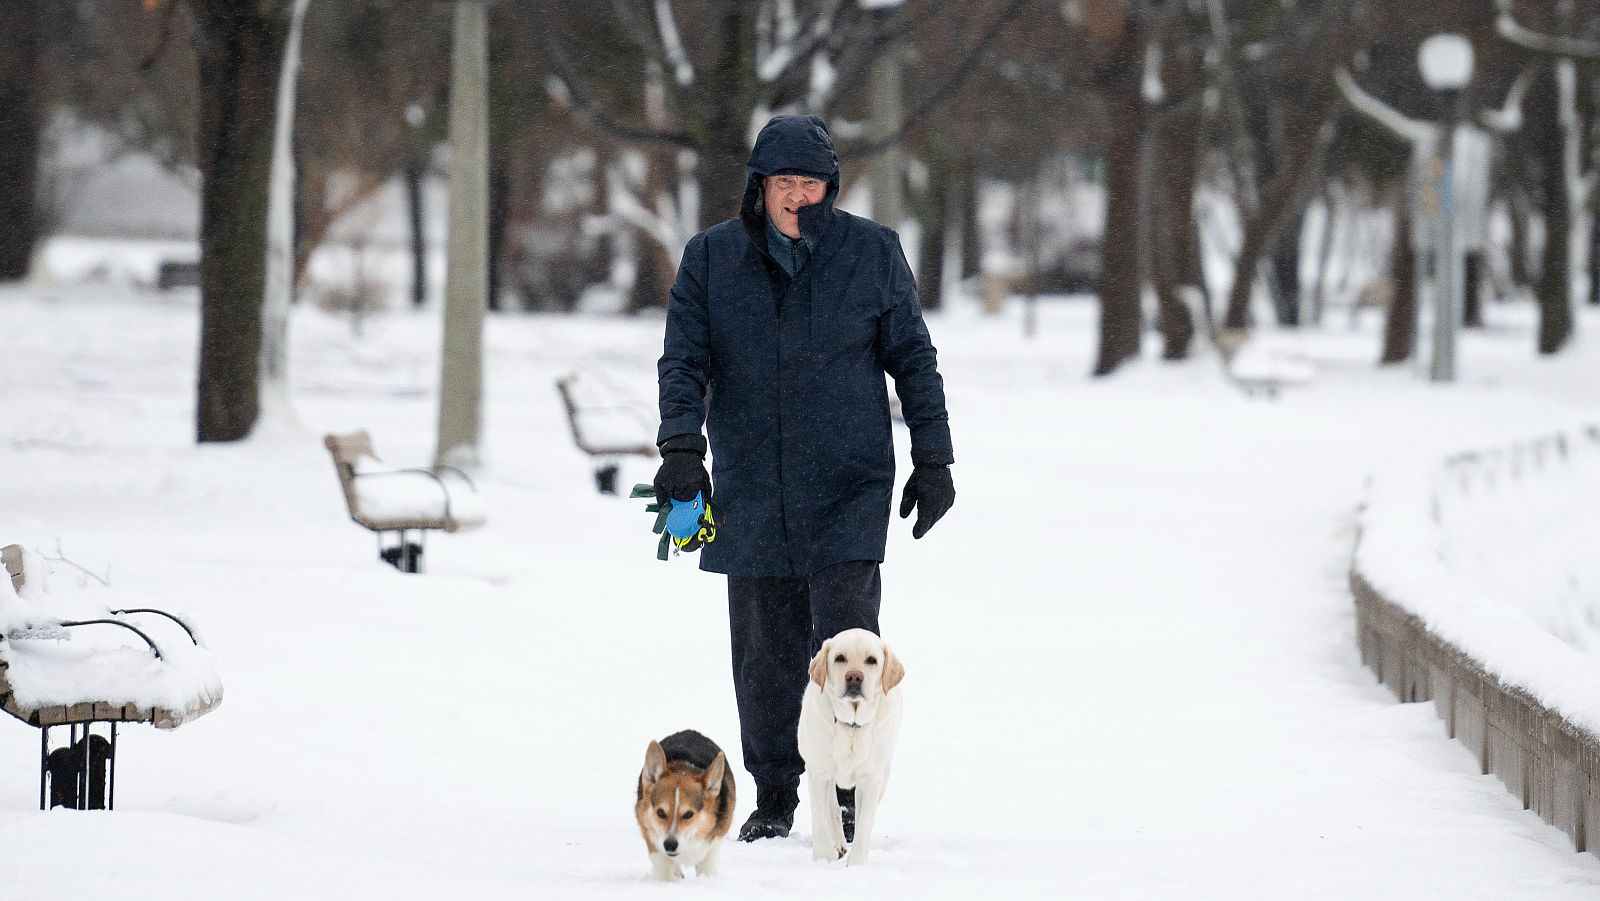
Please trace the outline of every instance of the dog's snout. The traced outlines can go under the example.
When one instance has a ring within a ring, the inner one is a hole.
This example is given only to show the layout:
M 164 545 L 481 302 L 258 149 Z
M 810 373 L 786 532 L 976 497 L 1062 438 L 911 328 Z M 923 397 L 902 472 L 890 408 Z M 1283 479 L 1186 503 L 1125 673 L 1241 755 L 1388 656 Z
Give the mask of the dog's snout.
M 848 685 L 854 685 L 858 686 L 864 681 L 864 674 L 859 671 L 853 670 L 846 673 L 845 680 Z
M 672 836 L 668 836 L 663 842 L 663 847 L 668 855 L 677 853 L 678 847 L 678 842 L 676 838 Z

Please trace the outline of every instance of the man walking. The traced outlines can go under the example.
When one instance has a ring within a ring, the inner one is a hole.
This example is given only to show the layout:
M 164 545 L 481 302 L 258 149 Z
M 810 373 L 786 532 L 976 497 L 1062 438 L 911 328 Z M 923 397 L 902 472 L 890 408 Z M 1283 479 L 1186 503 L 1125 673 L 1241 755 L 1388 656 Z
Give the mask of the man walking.
M 917 303 L 914 280 L 894 231 L 833 208 L 840 184 L 837 155 L 822 119 L 812 116 L 776 116 L 760 131 L 748 162 L 749 180 L 739 214 L 689 240 L 670 299 L 659 377 L 661 466 L 654 483 L 658 499 L 692 500 L 698 491 L 712 498 L 718 538 L 702 550 L 701 569 L 727 574 L 734 677 L 745 765 L 757 784 L 757 807 L 740 831 L 741 841 L 788 835 L 804 767 L 795 733 L 809 660 L 823 640 L 849 627 L 879 631 L 880 563 L 884 556 L 895 470 L 885 373 L 893 379 L 911 437 L 912 472 L 902 495 L 900 516 L 918 511 L 912 534 L 920 539 L 953 505 L 952 448 L 936 355 Z M 708 447 L 714 452 L 715 492 L 703 462 Z M 848 816 L 853 798 L 840 792 Z

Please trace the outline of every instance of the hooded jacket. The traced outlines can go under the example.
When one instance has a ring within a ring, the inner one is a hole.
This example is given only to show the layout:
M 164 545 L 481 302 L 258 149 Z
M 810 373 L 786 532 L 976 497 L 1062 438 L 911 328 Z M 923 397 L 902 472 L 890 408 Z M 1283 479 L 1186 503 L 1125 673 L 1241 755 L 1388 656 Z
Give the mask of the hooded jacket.
M 718 537 L 701 551 L 701 569 L 741 576 L 796 576 L 849 560 L 883 560 L 896 466 L 885 376 L 893 377 L 918 465 L 954 462 L 942 382 L 916 296 L 915 281 L 893 230 L 834 208 L 840 184 L 837 156 L 823 122 L 814 116 L 777 116 L 761 130 L 749 157 L 747 186 L 739 216 L 707 229 L 688 241 L 669 300 L 663 355 L 657 363 L 661 422 L 657 442 L 708 430 Z M 822 202 L 799 209 L 799 225 L 811 256 L 792 278 L 769 255 L 761 186 L 764 176 L 793 171 L 824 177 L 828 187 Z

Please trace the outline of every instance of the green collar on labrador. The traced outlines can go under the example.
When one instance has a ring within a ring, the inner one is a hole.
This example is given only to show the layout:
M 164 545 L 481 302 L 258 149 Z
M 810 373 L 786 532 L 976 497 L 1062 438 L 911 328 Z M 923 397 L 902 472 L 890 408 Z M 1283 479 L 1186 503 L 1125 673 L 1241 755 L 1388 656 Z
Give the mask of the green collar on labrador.
M 840 720 L 836 716 L 834 717 L 836 725 L 846 726 L 853 729 L 860 729 L 869 724 L 866 724 L 847 722 Z

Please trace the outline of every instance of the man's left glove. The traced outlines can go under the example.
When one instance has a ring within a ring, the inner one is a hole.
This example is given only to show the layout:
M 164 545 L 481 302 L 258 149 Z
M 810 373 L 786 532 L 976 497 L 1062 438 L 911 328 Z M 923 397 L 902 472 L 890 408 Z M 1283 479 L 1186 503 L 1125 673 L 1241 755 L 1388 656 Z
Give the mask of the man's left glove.
M 917 509 L 918 515 L 912 530 L 913 537 L 920 540 L 932 527 L 954 505 L 955 491 L 948 465 L 935 465 L 916 465 L 903 490 L 899 514 L 902 519 L 907 518 L 913 509 Z
M 712 494 L 711 480 L 703 462 L 707 447 L 706 439 L 699 434 L 688 433 L 669 438 L 660 444 L 662 463 L 655 477 L 653 485 L 658 503 L 665 505 L 669 499 L 692 501 L 698 493 L 708 497 Z

